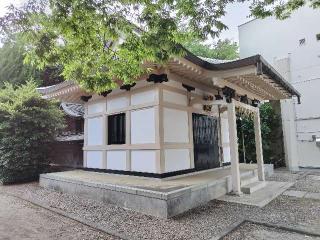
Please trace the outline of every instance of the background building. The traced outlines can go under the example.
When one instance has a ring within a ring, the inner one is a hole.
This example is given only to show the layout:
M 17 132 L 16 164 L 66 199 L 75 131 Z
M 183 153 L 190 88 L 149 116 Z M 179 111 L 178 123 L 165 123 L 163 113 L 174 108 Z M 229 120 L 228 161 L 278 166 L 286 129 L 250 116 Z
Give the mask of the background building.
M 240 57 L 245 58 L 259 53 L 301 93 L 301 104 L 297 104 L 297 100 L 281 100 L 282 118 L 287 165 L 290 169 L 294 170 L 299 167 L 320 167 L 320 145 L 318 145 L 316 140 L 320 137 L 320 61 L 320 28 L 318 27 L 320 20 L 320 11 L 307 7 L 303 7 L 292 14 L 290 18 L 282 21 L 271 17 L 264 19 L 256 19 L 239 26 Z
M 82 104 L 67 103 L 63 102 L 60 106 L 61 110 L 63 110 L 65 114 L 65 122 L 66 126 L 62 133 L 57 137 L 55 142 L 51 144 L 50 158 L 51 162 L 51 166 L 53 170 L 57 170 L 81 167 L 83 166 L 83 154 L 84 128 L 84 118 L 83 120 L 84 112 L 84 108 Z

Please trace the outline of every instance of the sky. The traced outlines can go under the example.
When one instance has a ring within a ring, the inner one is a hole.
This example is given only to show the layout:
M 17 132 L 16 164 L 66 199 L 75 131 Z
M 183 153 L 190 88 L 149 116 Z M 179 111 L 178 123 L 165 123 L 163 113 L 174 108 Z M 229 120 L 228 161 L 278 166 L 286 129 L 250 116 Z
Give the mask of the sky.
M 3 16 L 7 10 L 6 7 L 11 4 L 19 5 L 24 0 L 0 0 L 0 16 Z
M 245 3 L 234 3 L 229 5 L 226 10 L 227 14 L 225 16 L 222 20 L 227 25 L 229 29 L 225 31 L 222 32 L 220 38 L 223 39 L 228 38 L 233 40 L 234 41 L 238 42 L 238 26 L 250 20 L 249 15 L 249 3 L 247 2 Z M 25 0 L 0 0 L 0 16 L 3 16 L 6 12 L 7 11 L 6 6 L 7 6 L 12 3 L 13 4 L 20 4 Z
M 251 20 L 252 18 L 253 17 L 249 17 L 250 13 L 249 8 L 249 2 L 241 3 L 236 3 L 238 2 L 227 5 L 226 14 L 222 20 L 223 23 L 228 26 L 228 30 L 222 32 L 220 37 L 221 39 L 228 38 L 238 42 L 239 37 L 238 34 L 238 26 Z

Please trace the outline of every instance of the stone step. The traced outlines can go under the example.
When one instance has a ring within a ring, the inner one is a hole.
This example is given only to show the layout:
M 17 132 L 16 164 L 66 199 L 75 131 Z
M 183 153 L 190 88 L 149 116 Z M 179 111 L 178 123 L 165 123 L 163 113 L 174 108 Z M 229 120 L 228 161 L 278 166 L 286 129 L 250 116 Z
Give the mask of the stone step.
M 249 171 L 241 172 L 240 174 L 241 178 L 244 177 L 251 177 L 255 176 L 255 171 L 253 170 L 247 170 Z
M 247 176 L 241 177 L 240 182 L 241 182 L 241 186 L 244 186 L 258 181 L 258 176 L 256 175 L 249 175 Z
M 266 186 L 266 182 L 264 181 L 257 181 L 243 186 L 241 187 L 241 191 L 246 194 L 250 194 L 256 191 L 261 189 Z

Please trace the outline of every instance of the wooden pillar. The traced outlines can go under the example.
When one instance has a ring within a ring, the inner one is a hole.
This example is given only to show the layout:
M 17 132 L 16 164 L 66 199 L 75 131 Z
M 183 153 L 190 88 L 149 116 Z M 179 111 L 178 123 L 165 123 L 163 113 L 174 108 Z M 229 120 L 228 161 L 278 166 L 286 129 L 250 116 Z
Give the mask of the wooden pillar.
M 228 115 L 229 135 L 230 148 L 231 164 L 232 185 L 232 190 L 233 194 L 237 195 L 241 194 L 240 175 L 239 161 L 238 146 L 237 132 L 236 119 L 236 113 L 235 106 L 234 102 L 230 102 L 227 107 Z
M 264 169 L 263 156 L 262 142 L 261 133 L 260 119 L 259 108 L 254 114 L 254 124 L 255 138 L 256 154 L 258 169 L 258 177 L 260 181 L 265 181 Z
M 83 148 L 87 147 L 88 143 L 88 120 L 87 115 L 88 113 L 87 108 L 88 110 L 87 104 L 84 104 L 85 113 L 84 116 L 84 141 Z M 83 150 L 83 167 L 87 167 L 87 151 L 85 150 Z

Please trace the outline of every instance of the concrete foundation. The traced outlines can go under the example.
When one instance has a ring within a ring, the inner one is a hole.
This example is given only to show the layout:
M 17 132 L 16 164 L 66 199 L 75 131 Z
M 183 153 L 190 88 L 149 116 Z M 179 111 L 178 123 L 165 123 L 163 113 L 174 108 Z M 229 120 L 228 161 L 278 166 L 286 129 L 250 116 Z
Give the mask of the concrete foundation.
M 190 209 L 206 203 L 211 200 L 221 197 L 232 190 L 231 177 L 229 168 L 222 168 L 211 172 L 199 173 L 199 174 L 173 180 L 161 180 L 129 176 L 81 171 L 74 171 L 44 174 L 40 175 L 40 186 L 50 188 L 61 192 L 73 194 L 112 204 L 139 212 L 145 214 L 163 218 L 168 218 L 184 212 Z M 256 177 L 257 173 L 256 167 L 247 167 L 242 166 L 241 173 L 242 178 L 250 176 Z

